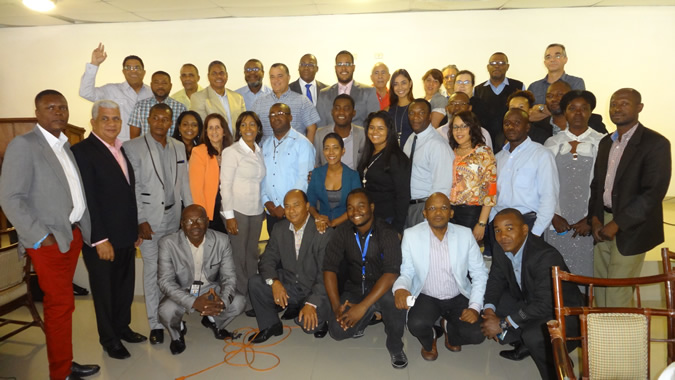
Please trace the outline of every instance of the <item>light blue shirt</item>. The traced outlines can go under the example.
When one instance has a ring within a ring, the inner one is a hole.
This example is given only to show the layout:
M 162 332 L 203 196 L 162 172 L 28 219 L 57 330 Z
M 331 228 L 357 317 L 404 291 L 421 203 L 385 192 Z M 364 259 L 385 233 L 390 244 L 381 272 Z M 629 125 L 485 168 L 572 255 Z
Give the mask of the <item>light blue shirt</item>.
M 310 100 L 304 95 L 293 92 L 289 89 L 278 98 L 273 91 L 259 97 L 255 102 L 252 109 L 259 117 L 263 125 L 263 138 L 266 139 L 274 135 L 269 120 L 269 109 L 276 103 L 283 103 L 290 107 L 292 116 L 291 127 L 303 135 L 306 135 L 306 131 L 308 126 L 318 123 L 320 120 L 320 116 Z
M 261 89 L 257 93 L 253 93 L 247 85 L 246 85 L 234 91 L 239 93 L 244 99 L 246 110 L 251 110 L 256 100 L 263 95 L 271 93 L 272 89 L 268 86 L 262 85 Z
M 504 81 L 498 86 L 496 87 L 492 84 L 490 80 L 486 81 L 483 86 L 490 86 L 495 95 L 499 95 L 509 83 L 509 81 L 507 77 L 505 77 Z M 523 84 L 522 90 L 525 90 L 525 85 Z M 474 93 L 475 95 L 475 90 Z
M 551 151 L 528 138 L 510 153 L 510 143 L 506 144 L 502 150 L 495 156 L 497 165 L 497 204 L 491 209 L 490 220 L 501 210 L 507 208 L 514 208 L 525 214 L 534 211 L 537 215 L 532 231 L 536 235 L 541 236 L 551 222 L 556 208 L 559 192 L 559 182 L 557 168 L 554 157 Z
M 299 189 L 306 192 L 308 185 L 308 174 L 313 170 L 315 161 L 315 149 L 306 137 L 291 128 L 287 134 L 280 140 L 273 136 L 263 141 L 261 148 L 266 169 L 266 175 L 262 182 L 262 199 L 263 207 L 266 202 L 271 201 L 277 206 L 283 205 L 283 201 L 287 192 L 293 189 Z
M 412 150 L 412 145 L 416 135 L 417 139 L 412 165 L 410 185 L 411 195 L 411 199 L 422 199 L 427 197 L 436 192 L 441 192 L 445 194 L 449 194 L 452 186 L 452 166 L 455 156 L 449 145 L 437 131 L 430 124 L 424 131 L 418 134 L 413 133 L 406 142 L 403 151 L 409 158 Z
M 514 273 L 518 285 L 522 290 L 522 279 L 521 281 L 522 273 L 522 263 L 524 247 L 526 246 L 527 237 L 515 255 L 510 252 L 505 252 L 505 256 L 511 261 L 513 267 Z M 508 321 L 513 328 L 518 329 L 519 327 L 511 318 L 510 316 L 507 316 Z M 484 308 L 487 309 L 489 308 L 495 311 L 496 307 L 492 304 L 486 304 Z
M 548 74 L 542 79 L 538 80 L 532 83 L 528 86 L 528 90 L 534 94 L 535 98 L 535 104 L 545 104 L 547 88 L 551 85 L 548 81 Z M 585 90 L 585 84 L 582 78 L 569 75 L 564 72 L 560 79 L 561 80 L 569 84 L 572 90 Z

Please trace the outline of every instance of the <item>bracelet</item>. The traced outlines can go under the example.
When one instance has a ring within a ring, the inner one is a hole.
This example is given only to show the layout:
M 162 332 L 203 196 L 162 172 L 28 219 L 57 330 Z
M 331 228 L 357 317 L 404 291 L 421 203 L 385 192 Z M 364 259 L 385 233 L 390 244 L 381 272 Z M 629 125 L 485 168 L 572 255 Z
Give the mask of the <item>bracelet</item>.
M 478 224 L 478 225 L 482 227 L 486 227 L 487 224 L 484 222 L 479 221 Z

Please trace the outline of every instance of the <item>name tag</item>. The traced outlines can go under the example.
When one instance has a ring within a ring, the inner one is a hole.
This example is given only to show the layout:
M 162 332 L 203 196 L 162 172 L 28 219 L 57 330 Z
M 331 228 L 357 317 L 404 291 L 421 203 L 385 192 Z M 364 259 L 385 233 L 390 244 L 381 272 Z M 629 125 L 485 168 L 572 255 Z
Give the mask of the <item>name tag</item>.
M 201 285 L 203 285 L 203 282 L 199 281 L 194 281 L 190 289 L 190 295 L 196 297 L 198 297 L 200 292 Z

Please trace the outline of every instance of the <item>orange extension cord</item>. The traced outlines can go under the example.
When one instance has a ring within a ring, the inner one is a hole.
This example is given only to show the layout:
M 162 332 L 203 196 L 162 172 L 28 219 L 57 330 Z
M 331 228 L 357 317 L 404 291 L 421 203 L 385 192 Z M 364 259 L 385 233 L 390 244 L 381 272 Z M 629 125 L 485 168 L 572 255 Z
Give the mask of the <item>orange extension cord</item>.
M 257 335 L 260 330 L 250 327 L 244 327 L 233 331 L 233 335 L 245 329 L 247 331 L 243 335 L 242 342 L 234 342 L 231 337 L 224 340 L 226 344 L 223 350 L 225 353 L 224 360 L 221 362 L 194 373 L 176 378 L 176 380 L 183 380 L 200 374 L 226 363 L 232 366 L 241 367 L 248 367 L 256 371 L 262 372 L 269 371 L 277 367 L 280 363 L 280 358 L 276 355 L 268 352 L 260 351 L 260 349 L 275 346 L 282 342 L 290 336 L 292 329 L 298 328 L 298 326 L 290 326 L 284 325 L 284 329 L 288 329 L 288 333 L 275 343 L 262 345 L 249 343 L 248 337 L 252 335 Z M 265 355 L 270 356 L 276 359 L 276 363 L 270 367 L 266 368 L 257 368 L 253 367 L 256 355 Z M 244 354 L 245 363 L 234 363 L 232 360 L 242 353 Z

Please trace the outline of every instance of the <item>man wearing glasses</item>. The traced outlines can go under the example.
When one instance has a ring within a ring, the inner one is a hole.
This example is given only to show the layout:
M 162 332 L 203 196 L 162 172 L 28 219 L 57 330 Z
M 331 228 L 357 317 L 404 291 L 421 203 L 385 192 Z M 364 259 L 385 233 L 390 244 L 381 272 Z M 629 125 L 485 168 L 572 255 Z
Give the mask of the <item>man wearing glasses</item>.
M 263 84 L 264 72 L 264 67 L 262 62 L 258 59 L 252 58 L 247 61 L 244 67 L 244 73 L 246 85 L 236 90 L 235 92 L 239 93 L 244 99 L 246 109 L 251 110 L 256 100 L 264 94 L 269 94 L 272 90 L 271 88 Z
M 544 64 L 549 72 L 545 77 L 530 84 L 528 88 L 535 96 L 535 100 L 536 106 L 545 104 L 547 90 L 549 85 L 561 79 L 565 82 L 569 84 L 572 90 L 585 90 L 585 84 L 582 78 L 569 75 L 565 72 L 564 67 L 568 60 L 564 44 L 554 43 L 549 45 L 545 51 L 544 60 Z
M 119 83 L 110 83 L 99 87 L 95 87 L 96 76 L 99 66 L 107 59 L 107 54 L 104 49 L 104 45 L 99 42 L 99 46 L 92 52 L 91 62 L 86 64 L 85 71 L 81 79 L 79 94 L 82 97 L 93 102 L 106 99 L 114 101 L 119 105 L 122 121 L 122 128 L 118 137 L 123 142 L 130 139 L 130 129 L 128 123 L 132 112 L 137 101 L 149 98 L 153 96 L 151 89 L 148 85 L 143 84 L 145 72 L 143 62 L 140 57 L 133 55 L 125 57 L 123 61 L 123 73 L 125 77 L 125 82 Z
M 348 94 L 354 99 L 355 105 L 356 115 L 353 120 L 354 125 L 362 126 L 367 116 L 370 112 L 374 112 L 380 109 L 380 105 L 378 101 L 375 88 L 366 85 L 355 81 L 353 77 L 355 69 L 354 57 L 349 51 L 341 51 L 336 55 L 335 73 L 339 82 L 320 91 L 317 105 L 317 109 L 321 118 L 320 126 L 328 125 L 332 123 L 332 117 L 331 112 L 334 99 L 341 94 Z
M 317 60 L 315 56 L 311 54 L 306 54 L 301 57 L 298 70 L 299 74 L 299 79 L 289 84 L 291 91 L 292 91 L 306 96 L 312 103 L 316 107 L 317 104 L 319 91 L 327 87 L 327 85 L 315 79 L 316 74 L 319 69 Z
M 456 77 L 459 71 L 456 65 L 450 64 L 442 69 L 443 79 L 443 85 L 446 91 L 446 94 L 448 98 L 454 93 L 454 88 Z

